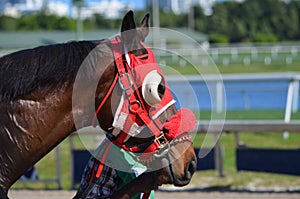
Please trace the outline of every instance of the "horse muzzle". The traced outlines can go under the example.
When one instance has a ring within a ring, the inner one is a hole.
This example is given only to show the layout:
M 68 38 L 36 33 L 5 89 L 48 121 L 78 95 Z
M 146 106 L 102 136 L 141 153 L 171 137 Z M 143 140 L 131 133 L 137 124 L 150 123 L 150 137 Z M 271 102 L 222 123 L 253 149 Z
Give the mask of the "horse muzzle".
M 183 176 L 179 176 L 174 173 L 174 177 L 173 183 L 174 185 L 179 187 L 187 185 L 191 180 L 192 177 L 196 170 L 197 164 L 196 160 L 193 158 L 188 162 L 184 172 L 184 174 Z
M 175 186 L 181 187 L 186 185 L 190 182 L 192 177 L 196 170 L 197 166 L 197 162 L 195 158 L 193 157 L 192 156 L 191 160 L 186 163 L 185 169 L 182 173 L 181 171 L 182 174 L 177 173 L 175 166 L 171 163 L 170 164 L 168 157 L 167 159 L 166 157 L 161 159 L 161 163 L 164 169 L 165 173 L 168 177 L 167 183 L 172 184 Z

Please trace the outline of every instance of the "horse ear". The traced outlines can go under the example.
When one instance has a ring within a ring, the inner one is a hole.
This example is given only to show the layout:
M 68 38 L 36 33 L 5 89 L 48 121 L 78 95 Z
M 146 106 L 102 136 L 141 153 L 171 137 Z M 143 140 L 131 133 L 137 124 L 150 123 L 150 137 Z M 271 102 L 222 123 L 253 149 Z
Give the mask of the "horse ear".
M 134 50 L 132 49 L 137 49 L 136 44 L 137 33 L 136 26 L 135 24 L 133 11 L 129 11 L 124 17 L 122 22 L 121 33 L 121 39 L 124 43 L 129 51 Z
M 124 17 L 122 22 L 121 33 L 129 30 L 136 29 L 136 27 L 134 19 L 134 14 L 132 10 L 131 10 L 129 11 L 128 11 Z
M 143 41 L 144 41 L 148 34 L 149 34 L 150 20 L 150 15 L 148 12 L 143 19 L 141 23 L 141 25 L 139 29 L 138 30 L 139 34 L 140 34 Z

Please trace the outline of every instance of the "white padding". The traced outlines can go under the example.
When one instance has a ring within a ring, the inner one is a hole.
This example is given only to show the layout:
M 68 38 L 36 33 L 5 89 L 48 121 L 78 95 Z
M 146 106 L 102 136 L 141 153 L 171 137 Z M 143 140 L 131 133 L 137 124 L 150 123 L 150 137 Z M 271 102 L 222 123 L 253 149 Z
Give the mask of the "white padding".
M 149 73 L 148 73 L 144 79 L 142 86 L 142 94 L 144 99 L 147 103 L 148 105 L 153 106 L 154 106 L 160 103 L 161 99 L 158 92 L 158 87 L 162 79 L 161 75 L 156 72 L 158 71 L 154 70 Z

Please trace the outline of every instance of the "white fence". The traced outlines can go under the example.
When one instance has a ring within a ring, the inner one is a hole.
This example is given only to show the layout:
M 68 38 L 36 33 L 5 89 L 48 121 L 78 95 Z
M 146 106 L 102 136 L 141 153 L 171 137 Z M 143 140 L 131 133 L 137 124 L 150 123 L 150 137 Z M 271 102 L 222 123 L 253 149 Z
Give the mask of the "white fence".
M 248 65 L 258 63 L 262 63 L 268 65 L 275 63 L 288 64 L 296 63 L 300 62 L 300 43 L 271 43 L 261 44 L 257 43 L 251 44 L 242 43 L 238 44 L 228 44 L 208 47 L 203 45 L 203 49 L 195 46 L 185 46 L 184 48 L 176 46 L 164 46 L 169 50 L 176 53 L 181 56 L 191 56 L 195 60 L 199 60 L 199 64 L 203 65 L 207 65 L 214 61 L 214 63 L 219 64 L 226 66 L 232 64 L 239 64 L 247 66 Z M 17 49 L 9 49 L 11 50 L 0 49 L 0 57 L 4 55 L 19 50 Z M 167 60 L 169 61 L 178 62 L 179 59 L 176 56 L 172 55 L 172 58 Z M 163 59 L 169 56 L 166 54 L 162 54 L 158 56 Z M 182 65 L 187 64 L 182 61 Z M 169 62 L 166 63 L 170 64 Z
M 169 53 L 161 53 L 159 56 L 160 60 L 169 64 L 170 65 L 173 63 L 180 63 L 181 66 L 185 66 L 187 64 L 183 60 L 179 58 L 180 56 L 187 57 L 191 56 L 192 59 L 196 61 L 200 64 L 204 66 L 209 65 L 213 62 L 218 65 L 227 66 L 233 64 L 237 64 L 243 66 L 247 66 L 253 64 L 262 64 L 266 65 L 277 64 L 284 64 L 288 65 L 300 62 L 300 43 L 285 43 L 263 44 L 247 44 L 244 43 L 240 44 L 233 44 L 214 46 L 209 47 L 211 48 L 204 47 L 200 48 L 200 47 L 193 46 L 181 48 L 177 46 L 167 46 L 167 50 L 176 53 L 171 55 L 171 60 Z

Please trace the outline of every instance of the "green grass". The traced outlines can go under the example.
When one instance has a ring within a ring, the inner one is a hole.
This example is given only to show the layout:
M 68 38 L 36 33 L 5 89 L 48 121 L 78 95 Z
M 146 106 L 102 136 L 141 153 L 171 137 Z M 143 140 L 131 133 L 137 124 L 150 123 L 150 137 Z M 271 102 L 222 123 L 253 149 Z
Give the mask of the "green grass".
M 56 155 L 55 150 L 53 150 L 48 154 L 35 165 L 38 171 L 39 177 L 41 179 L 51 179 L 56 178 L 57 174 L 56 171 Z M 60 145 L 61 150 L 62 180 L 62 189 L 70 189 L 71 178 L 70 167 L 70 146 L 69 139 L 65 139 Z M 28 183 L 18 182 L 12 187 L 15 188 L 42 189 L 56 189 L 58 184 L 54 183 Z
M 224 150 L 224 169 L 225 177 L 220 178 L 217 171 L 201 171 L 196 173 L 191 183 L 196 186 L 205 187 L 227 188 L 234 189 L 250 189 L 254 187 L 264 189 L 269 189 L 273 190 L 279 188 L 284 190 L 295 189 L 300 189 L 300 180 L 299 176 L 253 172 L 248 171 L 238 172 L 235 167 L 235 143 L 234 134 L 227 133 L 220 136 L 220 142 Z M 300 148 L 300 134 L 291 132 L 288 139 L 283 139 L 283 135 L 280 133 L 245 133 L 239 133 L 240 141 L 244 142 L 248 146 L 260 148 L 272 148 L 276 149 L 280 148 L 284 149 L 285 148 L 295 149 Z M 226 118 L 228 120 L 275 120 L 284 118 L 284 110 L 242 110 L 240 111 L 227 111 Z M 194 147 L 200 147 L 204 139 L 204 135 L 197 135 L 194 141 Z M 211 111 L 200 111 L 200 120 L 206 120 L 210 119 Z M 300 111 L 292 114 L 292 119 L 300 120 Z
M 283 120 L 284 118 L 285 111 L 283 110 L 276 110 L 260 109 L 256 110 L 253 109 L 249 110 L 230 110 L 225 113 L 226 115 L 226 120 Z M 210 120 L 212 112 L 209 110 L 201 110 L 199 116 L 200 114 L 200 120 Z M 295 113 L 292 113 L 291 119 L 298 120 L 300 120 L 300 111 L 299 111 Z
M 184 58 L 180 57 L 176 59 L 171 59 L 173 58 L 167 56 L 159 58 L 159 62 L 165 62 L 170 67 L 181 74 L 199 74 L 199 70 L 201 74 L 215 74 L 217 70 L 211 70 L 216 66 L 219 73 L 223 74 L 234 73 L 252 73 L 285 72 L 289 72 L 293 71 L 296 72 L 300 72 L 300 59 L 297 57 L 293 57 L 293 63 L 286 64 L 285 57 L 280 57 L 269 64 L 264 64 L 264 56 L 260 55 L 257 59 L 249 63 L 249 65 L 245 65 L 243 59 L 245 57 L 251 57 L 251 55 L 240 55 L 238 60 L 233 59 L 230 54 L 221 56 L 217 59 L 212 59 L 207 56 L 199 56 L 196 61 L 195 58 L 186 56 Z M 223 61 L 224 59 L 229 60 L 229 63 L 224 65 Z M 197 71 L 195 68 L 189 61 L 196 63 Z M 206 65 L 202 63 L 203 59 L 208 61 Z M 167 74 L 173 74 L 169 71 L 163 71 Z M 162 65 L 162 69 L 164 68 Z
M 235 189 L 249 189 L 254 184 L 256 187 L 272 189 L 276 188 L 290 189 L 295 188 L 300 189 L 300 179 L 298 176 L 294 176 L 253 172 L 237 172 L 235 168 L 235 142 L 233 134 L 224 134 L 220 137 L 220 141 L 224 149 L 224 169 L 225 177 L 219 178 L 217 171 L 212 170 L 208 171 L 201 171 L 196 173 L 190 185 L 204 187 L 225 187 Z M 267 148 L 300 148 L 300 134 L 294 133 L 290 133 L 290 137 L 287 139 L 283 139 L 281 133 L 240 133 L 240 139 L 249 146 Z M 283 119 L 284 111 L 280 110 L 246 110 L 244 111 L 227 111 L 226 119 L 272 119 Z M 70 189 L 70 146 L 69 139 L 65 139 L 60 145 L 61 146 L 62 164 L 62 181 L 63 189 Z M 55 152 L 53 151 L 36 164 L 41 179 L 52 178 L 56 173 L 55 156 Z M 45 184 L 41 183 L 16 183 L 13 188 L 50 189 L 55 189 L 57 184 L 51 183 Z M 204 135 L 197 135 L 194 141 L 194 147 L 200 147 L 203 141 Z M 206 120 L 210 119 L 211 111 L 201 111 L 200 118 L 202 120 Z M 80 142 L 79 138 L 75 139 L 76 148 L 83 148 L 84 146 Z M 300 112 L 298 112 L 293 114 L 293 119 L 300 119 Z M 88 138 L 88 142 L 94 142 L 94 139 Z
M 283 64 L 273 64 L 269 65 L 259 64 L 253 64 L 246 66 L 245 66 L 241 64 L 232 64 L 227 66 L 217 65 L 217 68 L 220 74 L 224 74 L 245 73 L 260 73 L 291 72 L 300 72 L 300 63 L 294 63 L 289 65 Z M 188 64 L 187 65 L 183 67 L 178 65 L 179 64 L 173 64 L 175 65 L 171 65 L 174 70 L 181 74 L 187 75 L 198 74 L 199 74 L 198 70 L 199 70 L 201 74 L 216 74 L 216 70 L 210 70 L 210 67 L 216 67 L 214 66 L 199 66 L 196 70 L 192 65 Z M 163 71 L 167 74 L 172 74 L 172 73 L 168 71 L 167 72 Z
M 260 189 L 267 189 L 271 190 L 280 189 L 285 190 L 296 189 L 300 190 L 300 180 L 299 176 L 286 175 L 280 174 L 272 174 L 268 173 L 252 172 L 248 171 L 238 172 L 235 167 L 235 148 L 234 144 L 235 142 L 233 134 L 224 134 L 220 137 L 220 141 L 224 149 L 224 171 L 225 177 L 220 178 L 217 171 L 203 171 L 197 172 L 193 178 L 191 183 L 196 186 L 205 187 L 214 187 L 236 189 L 250 189 L 254 187 Z M 240 138 L 243 142 L 252 147 L 265 148 L 300 148 L 300 134 L 290 133 L 289 139 L 283 139 L 282 134 L 278 133 L 240 133 Z M 194 145 L 198 147 L 202 144 L 203 136 L 198 135 L 195 139 Z

